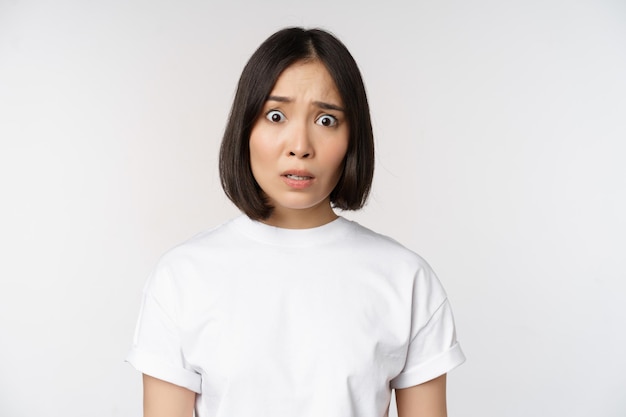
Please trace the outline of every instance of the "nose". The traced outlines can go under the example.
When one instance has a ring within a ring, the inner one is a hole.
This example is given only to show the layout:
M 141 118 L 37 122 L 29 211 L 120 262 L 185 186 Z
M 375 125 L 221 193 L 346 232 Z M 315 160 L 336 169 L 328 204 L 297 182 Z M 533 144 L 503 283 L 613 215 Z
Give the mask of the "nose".
M 314 155 L 314 149 L 311 140 L 310 133 L 305 123 L 299 123 L 296 125 L 295 123 L 289 134 L 290 137 L 288 142 L 287 149 L 288 156 L 299 158 L 312 158 Z

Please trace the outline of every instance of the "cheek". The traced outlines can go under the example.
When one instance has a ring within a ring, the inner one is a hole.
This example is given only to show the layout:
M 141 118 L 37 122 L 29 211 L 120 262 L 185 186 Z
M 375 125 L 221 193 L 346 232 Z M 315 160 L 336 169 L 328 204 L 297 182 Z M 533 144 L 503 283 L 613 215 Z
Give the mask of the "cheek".
M 334 166 L 337 179 L 339 178 L 343 170 L 345 158 L 347 151 L 347 144 L 342 144 L 337 146 L 330 150 L 329 154 L 327 156 L 329 165 Z
M 347 149 L 346 148 L 348 147 L 343 147 L 339 149 L 338 149 L 336 153 L 333 154 L 334 164 L 339 167 L 342 167 L 345 159 Z
M 250 136 L 249 145 L 250 161 L 252 169 L 254 170 L 254 166 L 264 164 L 264 162 L 268 160 L 272 152 L 270 148 L 269 144 L 264 138 L 263 132 L 258 129 L 253 129 Z
M 343 136 L 342 140 L 338 141 L 333 151 L 334 157 L 337 165 L 343 166 L 344 161 L 347 153 L 349 141 L 349 135 L 347 131 Z

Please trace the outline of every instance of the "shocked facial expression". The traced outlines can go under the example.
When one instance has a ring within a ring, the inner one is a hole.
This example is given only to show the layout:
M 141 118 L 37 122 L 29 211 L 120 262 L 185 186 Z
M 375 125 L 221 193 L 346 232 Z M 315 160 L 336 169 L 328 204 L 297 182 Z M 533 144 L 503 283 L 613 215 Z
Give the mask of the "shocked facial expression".
M 249 142 L 251 168 L 254 177 L 274 208 L 274 212 L 267 223 L 278 225 L 284 220 L 306 218 L 309 225 L 321 225 L 335 217 L 331 207 L 329 196 L 340 178 L 349 140 L 349 128 L 340 94 L 326 67 L 320 61 L 306 61 L 292 64 L 280 75 L 252 129 Z

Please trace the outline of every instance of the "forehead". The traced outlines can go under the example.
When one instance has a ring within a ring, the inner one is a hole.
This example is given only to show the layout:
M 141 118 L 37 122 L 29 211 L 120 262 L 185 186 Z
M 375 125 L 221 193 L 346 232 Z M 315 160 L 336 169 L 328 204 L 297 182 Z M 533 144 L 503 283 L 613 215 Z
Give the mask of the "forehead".
M 312 61 L 300 61 L 291 65 L 284 70 L 278 78 L 271 92 L 271 95 L 282 96 L 296 98 L 309 98 L 312 100 L 331 100 L 339 105 L 343 104 L 338 90 L 333 79 L 324 64 L 317 60 Z

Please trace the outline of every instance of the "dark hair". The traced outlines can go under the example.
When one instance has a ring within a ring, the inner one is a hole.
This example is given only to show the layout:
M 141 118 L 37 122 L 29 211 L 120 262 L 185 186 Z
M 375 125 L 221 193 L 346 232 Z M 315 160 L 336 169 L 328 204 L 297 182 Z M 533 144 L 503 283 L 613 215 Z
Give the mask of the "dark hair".
M 349 127 L 349 142 L 342 173 L 336 186 L 330 195 L 331 205 L 342 210 L 358 210 L 365 204 L 371 187 L 374 168 L 374 145 L 369 108 L 364 85 L 357 64 L 343 43 L 326 31 L 293 27 L 280 30 L 264 41 L 251 57 L 242 72 L 220 148 L 219 167 L 221 184 L 228 198 L 249 217 L 256 220 L 265 219 L 271 215 L 273 208 L 253 176 L 250 164 L 249 139 L 252 128 L 276 82 L 282 72 L 295 62 L 306 60 L 317 60 L 324 64 L 334 81 L 344 104 L 346 117 Z

